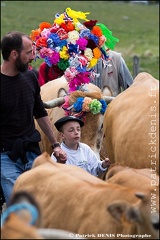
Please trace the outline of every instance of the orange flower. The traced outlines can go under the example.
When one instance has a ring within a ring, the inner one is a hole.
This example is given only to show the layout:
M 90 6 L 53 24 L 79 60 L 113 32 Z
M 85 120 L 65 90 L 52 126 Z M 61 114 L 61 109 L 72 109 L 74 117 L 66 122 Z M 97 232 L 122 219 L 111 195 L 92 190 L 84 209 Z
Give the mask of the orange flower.
M 36 42 L 36 47 L 40 47 L 39 48 L 43 47 L 47 47 L 47 39 L 44 37 L 40 37 Z
M 39 27 L 41 30 L 41 31 L 45 28 L 51 28 L 53 26 L 48 22 L 43 22 L 41 23 L 40 23 Z
M 69 23 L 68 21 L 67 26 L 68 31 L 72 31 L 76 28 L 74 26 L 70 21 Z
M 101 57 L 101 51 L 97 48 L 99 47 L 97 47 L 93 49 L 93 53 L 95 58 L 98 59 Z
M 82 111 L 87 112 L 91 111 L 90 110 L 89 105 L 92 101 L 93 100 L 89 97 L 85 97 L 82 105 Z
M 102 30 L 99 28 L 101 27 L 95 26 L 93 27 L 91 32 L 95 35 L 99 37 L 102 36 Z
M 41 31 L 40 28 L 39 29 L 33 30 L 31 31 L 30 38 L 33 40 L 31 41 L 36 41 L 39 36 Z

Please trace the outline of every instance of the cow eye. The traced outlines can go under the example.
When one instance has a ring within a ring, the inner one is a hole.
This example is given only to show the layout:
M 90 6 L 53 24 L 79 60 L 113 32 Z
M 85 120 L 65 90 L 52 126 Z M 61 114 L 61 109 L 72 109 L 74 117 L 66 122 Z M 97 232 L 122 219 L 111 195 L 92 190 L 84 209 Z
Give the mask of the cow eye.
M 97 144 L 95 145 L 97 145 L 97 149 L 100 149 L 100 140 L 97 140 Z

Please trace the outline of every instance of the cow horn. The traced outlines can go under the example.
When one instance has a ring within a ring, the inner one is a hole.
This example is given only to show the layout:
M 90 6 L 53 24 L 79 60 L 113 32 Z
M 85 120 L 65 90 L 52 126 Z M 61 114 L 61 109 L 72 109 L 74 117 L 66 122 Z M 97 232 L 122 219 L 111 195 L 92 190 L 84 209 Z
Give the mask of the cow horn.
M 105 96 L 103 97 L 106 102 L 109 103 L 116 98 L 114 97 L 109 96 Z
M 45 108 L 48 108 L 46 109 L 57 107 L 63 104 L 65 101 L 64 97 L 60 97 L 58 98 L 57 98 L 47 102 L 43 102 Z

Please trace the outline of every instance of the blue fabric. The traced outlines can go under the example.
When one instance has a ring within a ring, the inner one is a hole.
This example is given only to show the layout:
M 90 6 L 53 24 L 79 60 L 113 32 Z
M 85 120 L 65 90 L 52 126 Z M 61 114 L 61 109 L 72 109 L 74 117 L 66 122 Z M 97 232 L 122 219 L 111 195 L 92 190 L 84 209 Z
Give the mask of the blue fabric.
M 10 214 L 14 212 L 14 213 L 24 209 L 27 209 L 30 213 L 32 217 L 32 218 L 29 224 L 32 225 L 34 225 L 36 221 L 38 218 L 38 211 L 36 207 L 28 203 L 24 202 L 25 203 L 18 203 L 13 205 L 9 207 L 2 213 L 1 220 L 1 227 L 2 227 L 4 223 L 9 216 Z
M 2 153 L 1 154 L 1 184 L 5 200 L 6 204 L 9 202 L 12 192 L 13 187 L 16 180 L 20 175 L 21 174 L 26 171 L 31 169 L 32 165 L 34 160 L 38 155 L 33 152 L 26 152 L 26 156 L 28 160 L 28 163 L 24 164 L 20 158 L 18 158 L 16 162 L 14 162 L 9 158 L 8 153 L 9 152 L 4 152 Z

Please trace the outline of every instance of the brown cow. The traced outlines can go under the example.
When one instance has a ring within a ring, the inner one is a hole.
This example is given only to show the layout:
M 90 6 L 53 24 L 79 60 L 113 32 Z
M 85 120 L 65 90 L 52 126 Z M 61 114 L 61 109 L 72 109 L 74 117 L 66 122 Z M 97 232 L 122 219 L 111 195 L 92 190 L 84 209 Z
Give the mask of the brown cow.
M 51 81 L 47 83 L 41 87 L 41 96 L 44 103 L 45 101 L 45 107 L 47 108 L 48 114 L 53 124 L 53 128 L 56 135 L 58 141 L 60 142 L 61 140 L 60 134 L 54 126 L 54 122 L 65 115 L 65 111 L 61 107 L 65 100 L 64 100 L 63 96 L 67 96 L 69 88 L 66 79 L 62 76 L 61 78 Z M 96 114 L 92 114 L 91 112 L 86 112 L 83 119 L 86 123 L 82 129 L 81 141 L 89 145 L 99 158 L 100 147 L 102 140 L 102 127 L 103 119 L 104 115 L 100 113 Z M 85 86 L 83 91 L 76 91 L 69 94 L 69 101 L 71 106 L 75 102 L 78 97 L 89 97 L 99 99 L 105 98 L 104 97 L 99 87 L 91 83 Z M 46 136 L 36 122 L 36 127 L 41 134 L 42 140 L 40 146 L 42 152 L 46 151 L 50 154 L 52 153 L 52 149 L 48 140 Z M 113 98 L 112 97 L 106 98 L 105 96 L 106 101 L 110 102 Z M 111 95 L 108 90 L 107 95 Z
M 42 229 L 38 228 L 39 224 L 41 220 L 41 216 L 39 207 L 32 195 L 25 191 L 19 191 L 12 195 L 12 197 L 9 205 L 6 210 L 2 213 L 1 220 L 1 239 L 79 239 L 79 237 L 75 236 L 75 234 L 71 232 L 57 229 L 46 229 L 42 228 Z M 32 224 L 31 222 L 32 219 Z
M 143 72 L 138 74 L 133 83 L 129 88 L 117 96 L 109 105 L 105 113 L 103 127 L 105 138 L 104 138 L 108 156 L 112 164 L 116 162 L 134 168 L 151 168 L 152 173 L 159 172 L 159 81 L 154 78 L 154 77 L 147 73 Z
M 152 190 L 149 188 L 143 192 L 139 193 L 134 189 L 118 185 L 119 184 L 109 184 L 91 175 L 84 170 L 69 164 L 65 170 L 66 164 L 63 165 L 64 170 L 61 169 L 62 164 L 58 163 L 53 163 L 49 160 L 44 164 L 45 160 L 46 154 L 43 155 L 35 160 L 35 164 L 31 170 L 24 173 L 18 178 L 13 189 L 13 193 L 22 189 L 26 190 L 34 196 L 39 202 L 42 209 L 42 219 L 43 219 L 41 227 L 61 229 L 73 232 L 80 235 L 95 239 L 100 237 L 103 235 L 105 239 L 110 238 L 119 238 L 119 234 L 122 235 L 126 234 L 133 235 L 135 234 L 142 235 L 144 239 L 148 238 L 153 239 L 158 238 L 158 226 L 159 222 L 157 212 L 151 213 L 150 206 L 150 201 Z M 154 206 L 158 209 L 158 205 Z M 50 159 L 49 155 L 47 158 Z M 82 173 L 83 170 L 84 176 Z
M 159 175 L 156 173 L 153 174 L 149 168 L 139 169 L 130 168 L 128 167 L 117 164 L 112 164 L 106 174 L 105 179 L 108 183 L 114 183 L 130 187 L 135 188 L 138 190 L 144 190 L 151 186 L 153 189 L 153 190 L 157 188 L 159 185 Z M 154 193 L 157 195 L 157 201 L 159 198 L 158 193 Z

